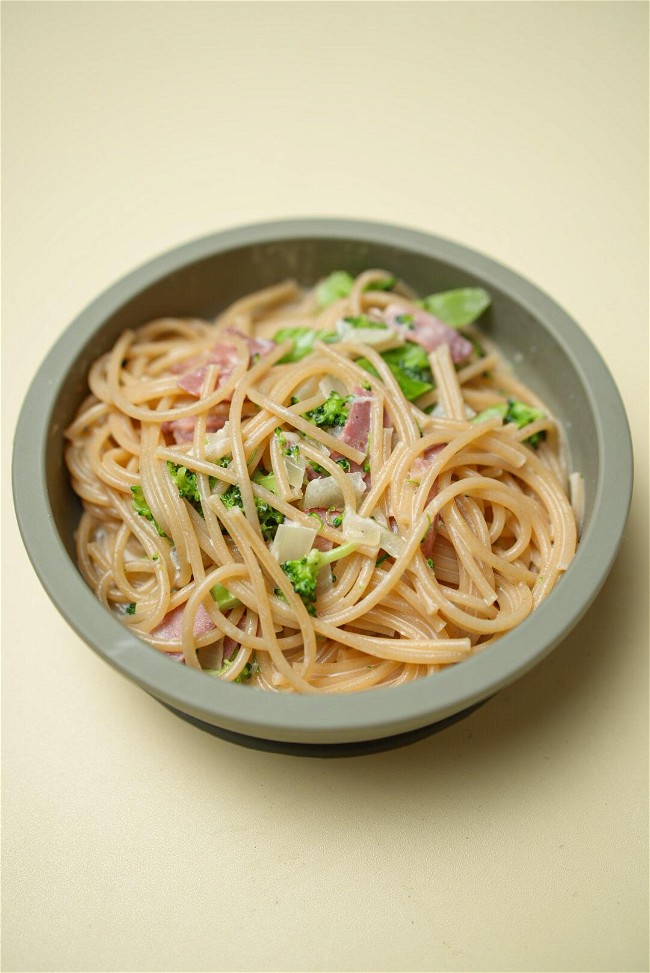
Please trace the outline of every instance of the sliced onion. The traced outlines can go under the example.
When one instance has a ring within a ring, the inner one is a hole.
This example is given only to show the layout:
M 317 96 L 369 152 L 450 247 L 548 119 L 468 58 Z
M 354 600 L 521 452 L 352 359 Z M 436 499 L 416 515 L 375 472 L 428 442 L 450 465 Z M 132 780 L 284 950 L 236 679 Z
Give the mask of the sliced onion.
M 303 499 L 303 509 L 309 509 L 321 507 L 328 508 L 333 506 L 340 507 L 344 501 L 342 492 L 336 480 L 332 475 L 311 480 L 306 486 Z M 345 474 L 351 485 L 356 498 L 359 499 L 367 489 L 361 472 Z
M 229 420 L 226 420 L 224 426 L 216 432 L 206 434 L 206 438 L 205 457 L 210 461 L 218 457 L 223 447 L 227 445 L 229 441 Z
M 384 328 L 367 328 L 359 329 L 350 324 L 343 319 L 339 319 L 336 323 L 336 330 L 340 340 L 364 344 L 374 347 L 381 347 L 385 348 L 400 345 L 402 342 L 400 338 L 394 331 Z
M 271 554 L 281 564 L 289 560 L 298 560 L 307 555 L 312 548 L 318 529 L 286 522 L 279 525 L 271 548 Z
M 287 478 L 290 486 L 294 490 L 301 488 L 303 483 L 306 461 L 303 455 L 299 452 L 297 456 L 290 455 L 284 456 L 284 461 L 287 474 Z
M 327 376 L 319 382 L 319 389 L 327 398 L 333 391 L 344 397 L 348 396 L 348 391 L 343 383 L 335 377 L 331 376 Z
M 334 477 L 330 476 L 316 478 L 308 482 L 305 488 L 303 499 L 303 509 L 322 508 L 327 509 L 332 506 L 339 507 L 343 504 L 343 498 L 341 490 Z
M 380 526 L 380 537 L 379 546 L 389 554 L 394 557 L 398 557 L 402 554 L 405 547 L 405 542 L 402 538 L 385 527 Z
M 344 515 L 342 527 L 346 540 L 358 540 L 365 545 L 371 547 L 379 547 L 381 538 L 381 532 L 382 528 L 373 519 L 363 517 L 350 510 L 346 510 Z

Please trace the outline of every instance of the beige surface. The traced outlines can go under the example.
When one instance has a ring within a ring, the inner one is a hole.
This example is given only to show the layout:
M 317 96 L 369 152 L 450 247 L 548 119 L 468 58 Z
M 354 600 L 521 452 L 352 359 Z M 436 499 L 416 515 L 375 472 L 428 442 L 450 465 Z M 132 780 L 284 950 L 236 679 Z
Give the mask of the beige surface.
M 178 242 L 237 223 L 294 215 L 344 215 L 398 222 L 445 235 L 490 254 L 535 281 L 579 320 L 612 367 L 631 417 L 638 463 L 637 493 L 623 549 L 601 597 L 575 633 L 544 664 L 461 724 L 403 751 L 345 761 L 302 760 L 238 749 L 187 726 L 101 663 L 60 619 L 39 585 L 19 540 L 7 491 L 4 500 L 4 970 L 647 970 L 647 570 L 647 389 L 646 4 L 158 4 L 4 4 L 4 449 L 8 451 L 20 399 L 46 350 L 86 302 L 130 268 Z

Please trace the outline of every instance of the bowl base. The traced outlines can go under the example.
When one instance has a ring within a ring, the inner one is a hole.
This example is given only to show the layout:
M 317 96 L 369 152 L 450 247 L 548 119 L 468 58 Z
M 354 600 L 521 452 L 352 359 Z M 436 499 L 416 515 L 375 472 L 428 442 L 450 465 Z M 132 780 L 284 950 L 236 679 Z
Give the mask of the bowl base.
M 344 743 L 328 743 L 320 744 L 280 741 L 255 737 L 218 727 L 191 716 L 165 703 L 160 703 L 168 710 L 192 725 L 221 739 L 247 748 L 294 756 L 322 758 L 337 758 L 359 756 L 382 752 L 407 746 L 443 730 L 468 716 L 489 700 L 485 699 L 441 721 L 411 731 L 382 738 Z

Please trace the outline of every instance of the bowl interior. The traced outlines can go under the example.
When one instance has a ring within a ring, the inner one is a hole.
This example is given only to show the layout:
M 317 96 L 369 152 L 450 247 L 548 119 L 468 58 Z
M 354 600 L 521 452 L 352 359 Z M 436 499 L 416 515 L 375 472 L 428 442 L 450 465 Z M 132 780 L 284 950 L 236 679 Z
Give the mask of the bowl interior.
M 497 343 L 514 365 L 518 375 L 546 401 L 566 429 L 573 468 L 585 475 L 587 504 L 585 524 L 590 517 L 599 465 L 599 451 L 593 448 L 598 439 L 589 396 L 576 362 L 566 352 L 559 335 L 548 329 L 535 314 L 487 275 L 475 274 L 453 263 L 395 245 L 370 241 L 296 237 L 278 242 L 258 243 L 218 252 L 189 263 L 157 279 L 125 301 L 98 328 L 90 330 L 53 401 L 51 433 L 46 456 L 48 490 L 57 528 L 68 553 L 74 559 L 74 532 L 80 513 L 80 502 L 71 489 L 61 462 L 64 431 L 87 392 L 87 373 L 93 361 L 112 346 L 122 331 L 161 316 L 191 316 L 211 318 L 242 295 L 293 276 L 302 286 L 310 286 L 334 269 L 347 269 L 353 275 L 371 267 L 385 268 L 403 279 L 421 295 L 462 286 L 483 286 L 491 293 L 493 304 L 480 320 L 480 328 Z
M 188 244 L 150 262 L 115 284 L 80 315 L 54 346 L 34 380 L 21 414 L 14 449 L 14 482 L 32 484 L 14 492 L 18 520 L 31 560 L 50 597 L 77 632 L 110 663 L 162 701 L 195 718 L 237 732 L 270 739 L 311 743 L 331 743 L 375 739 L 416 729 L 446 718 L 481 701 L 537 663 L 579 619 L 595 596 L 610 567 L 621 539 L 631 491 L 631 456 L 627 424 L 618 393 L 600 357 L 581 330 L 544 294 L 499 264 L 453 243 L 403 228 L 341 220 L 303 220 L 241 228 Z M 524 624 L 482 653 L 431 678 L 397 688 L 354 694 L 354 698 L 307 697 L 253 692 L 243 713 L 241 687 L 216 682 L 166 659 L 127 630 L 95 599 L 76 569 L 74 534 L 81 510 L 63 462 L 64 431 L 87 392 L 87 373 L 92 362 L 111 347 L 121 332 L 161 316 L 210 317 L 246 293 L 290 277 L 307 286 L 337 268 L 356 273 L 372 267 L 389 269 L 422 295 L 461 286 L 484 286 L 492 295 L 492 305 L 479 324 L 515 365 L 517 374 L 543 397 L 566 430 L 572 466 L 585 476 L 586 507 L 583 539 L 573 567 L 547 600 Z M 34 449 L 39 476 L 34 477 Z

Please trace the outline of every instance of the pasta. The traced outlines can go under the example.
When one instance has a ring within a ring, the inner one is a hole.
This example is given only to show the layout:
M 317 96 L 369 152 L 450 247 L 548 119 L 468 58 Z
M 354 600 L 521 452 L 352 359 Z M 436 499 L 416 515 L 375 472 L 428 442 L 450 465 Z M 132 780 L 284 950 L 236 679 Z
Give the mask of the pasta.
M 101 602 L 153 648 L 212 677 L 279 692 L 340 693 L 406 683 L 468 659 L 524 620 L 552 590 L 574 557 L 582 505 L 580 474 L 569 471 L 561 430 L 543 402 L 517 379 L 498 351 L 473 325 L 490 303 L 481 288 L 458 289 L 420 299 L 386 270 L 367 270 L 355 278 L 338 271 L 306 292 L 290 280 L 242 298 L 211 321 L 163 318 L 126 332 L 89 370 L 89 394 L 67 432 L 66 462 L 83 510 L 76 537 L 79 569 Z

